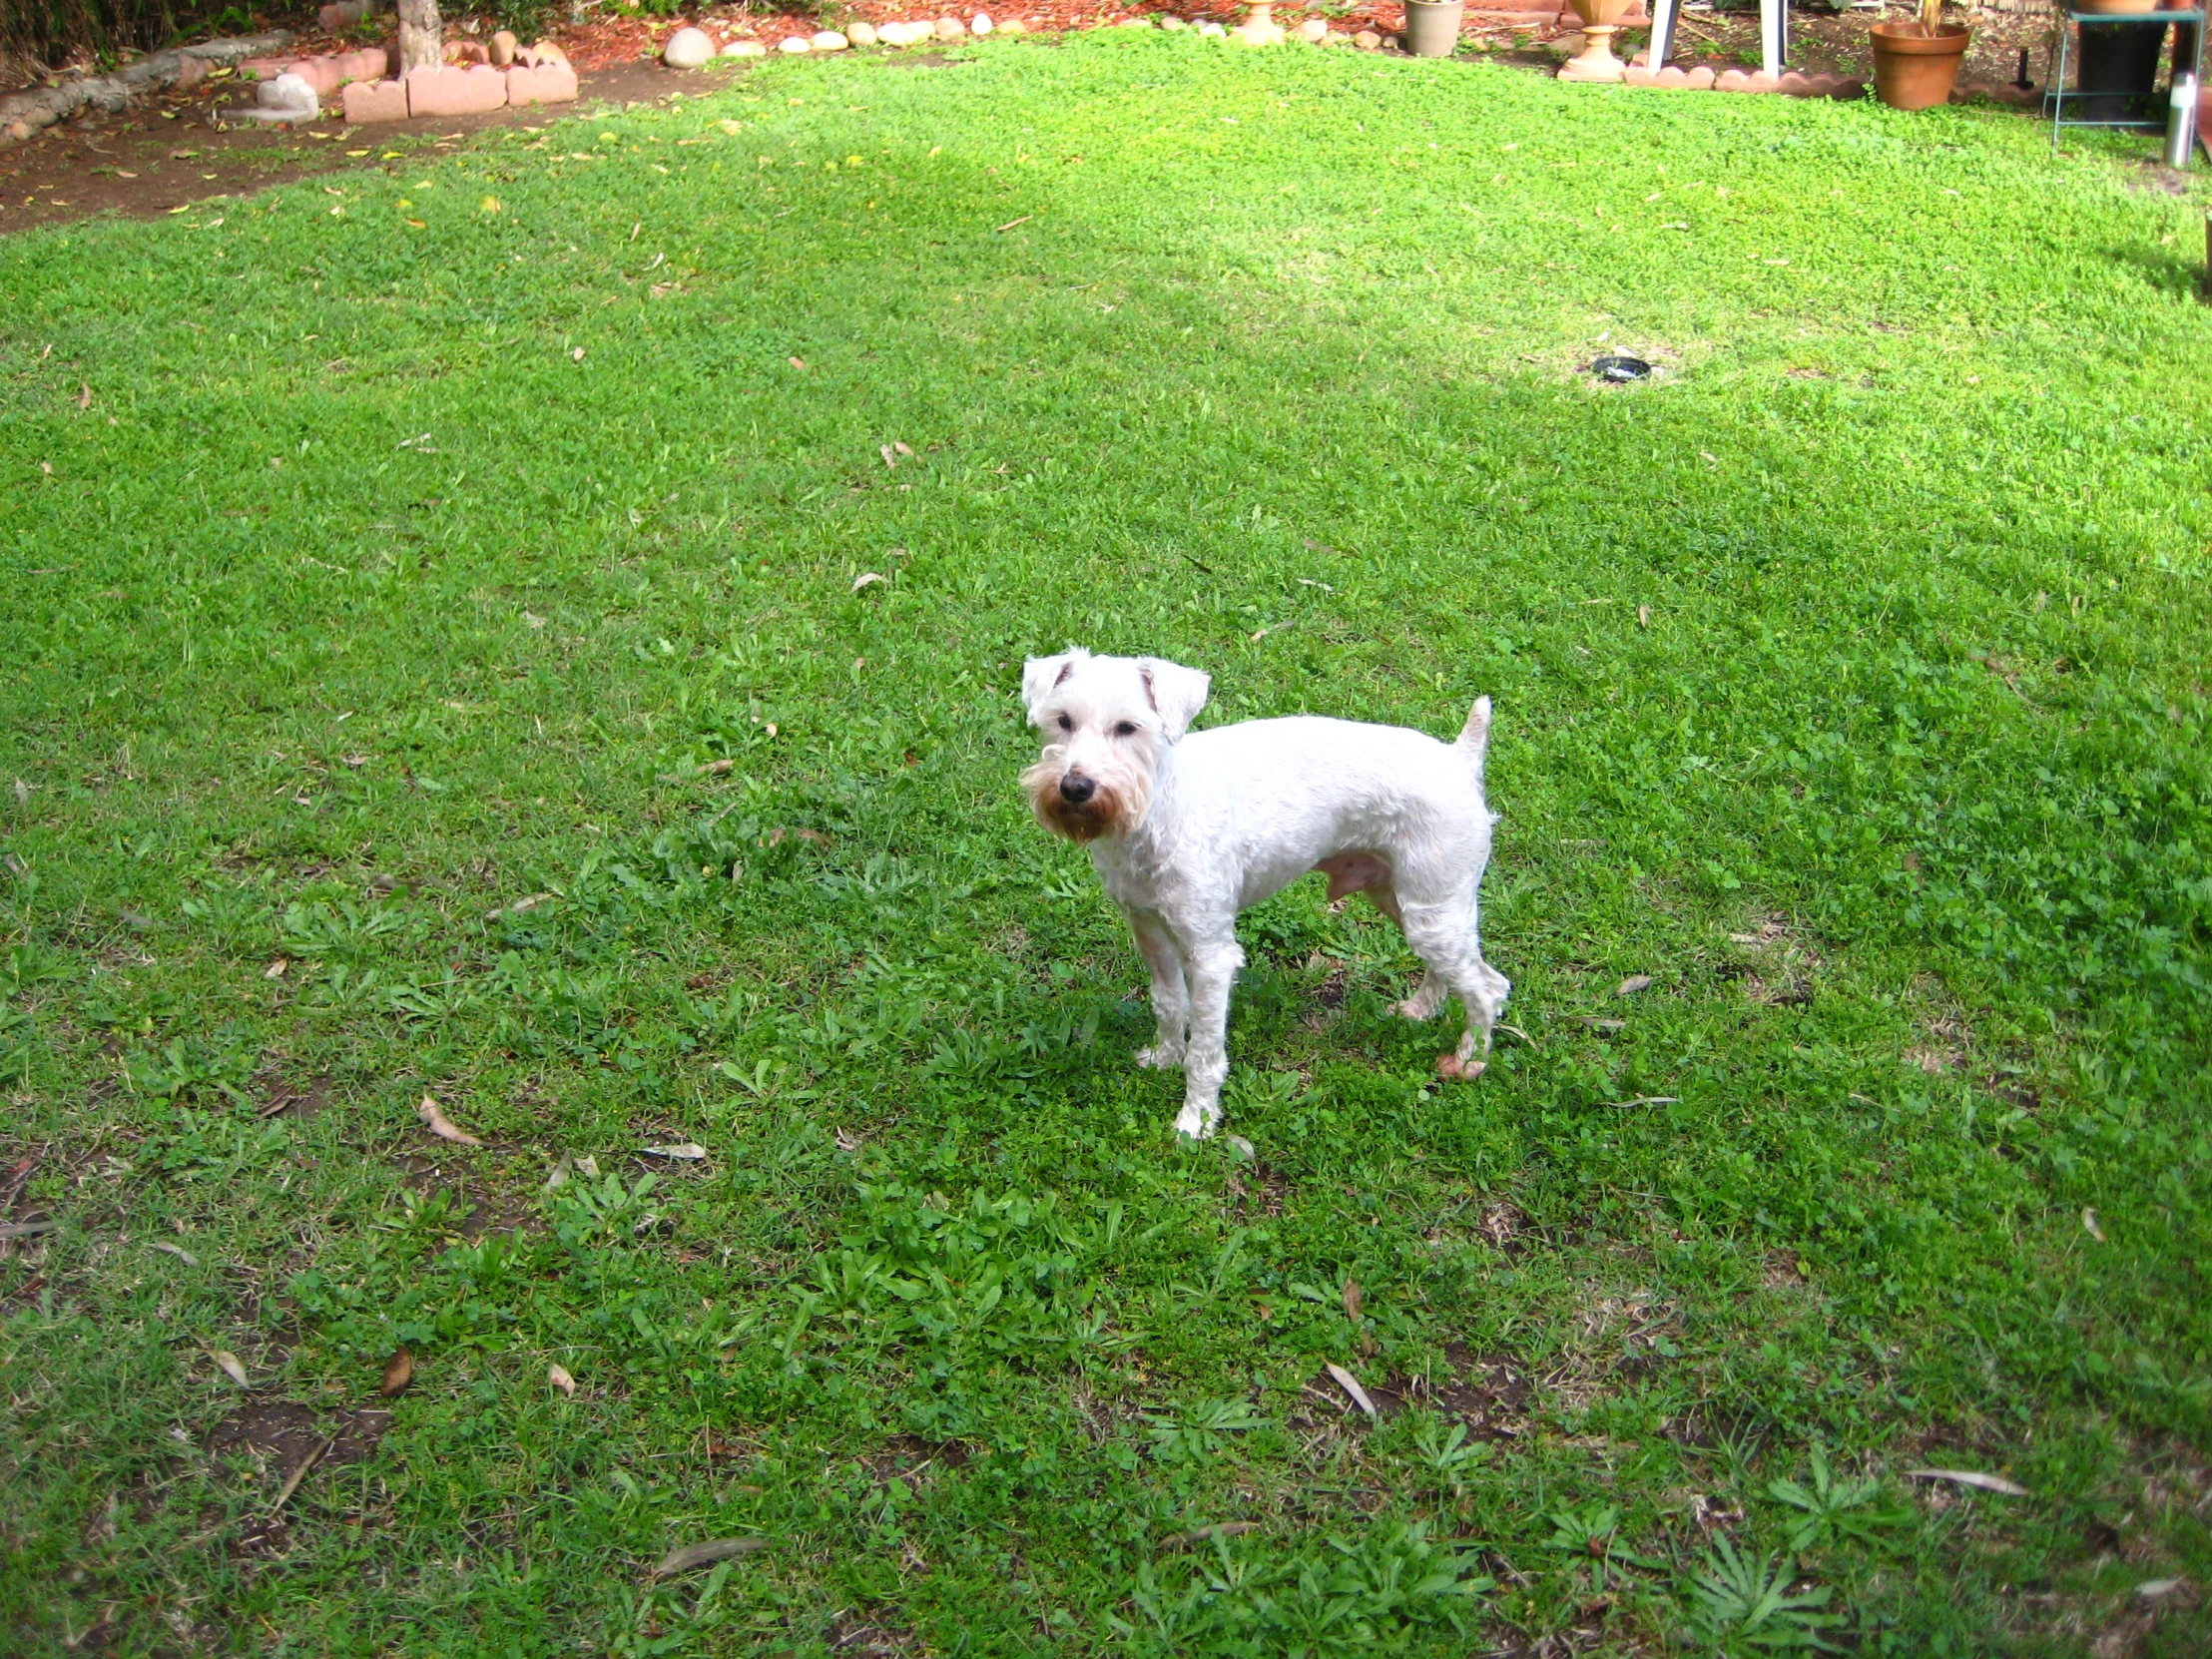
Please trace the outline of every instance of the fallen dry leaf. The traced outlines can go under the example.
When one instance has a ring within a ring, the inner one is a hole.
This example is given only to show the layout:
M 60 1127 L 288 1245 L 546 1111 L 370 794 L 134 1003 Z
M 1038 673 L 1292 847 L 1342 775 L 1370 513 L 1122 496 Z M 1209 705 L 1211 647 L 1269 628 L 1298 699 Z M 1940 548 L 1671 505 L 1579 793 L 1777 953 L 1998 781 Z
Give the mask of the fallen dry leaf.
M 1354 1403 L 1373 1419 L 1379 1418 L 1378 1409 L 1362 1385 L 1349 1371 L 1333 1363 L 1327 1363 L 1326 1368 L 1330 1375 L 1350 1396 Z
M 1239 1536 L 1258 1529 L 1260 1523 L 1248 1519 L 1206 1525 L 1171 1535 L 1163 1540 L 1163 1547 L 1185 1547 L 1219 1537 L 1225 1538 Z
M 862 573 L 854 579 L 850 591 L 856 594 L 869 585 L 887 583 L 888 578 L 880 573 L 870 571 Z
M 404 1347 L 395 1352 L 384 1368 L 379 1385 L 379 1393 L 385 1396 L 395 1396 L 408 1388 L 414 1374 L 414 1365 L 410 1352 Z
M 220 1370 L 241 1387 L 249 1386 L 249 1378 L 245 1367 L 236 1355 L 227 1350 L 210 1351 L 210 1357 Z
M 788 359 L 791 366 L 796 369 L 804 371 L 807 367 L 806 362 L 800 357 L 793 355 Z
M 2101 1228 L 2096 1210 L 2092 1208 L 2084 1208 L 2081 1214 L 2081 1226 L 2097 1242 L 2101 1244 L 2108 1242 L 2106 1235 Z
M 848 1153 L 858 1150 L 864 1144 L 864 1139 L 839 1127 L 833 1133 L 834 1143 L 838 1150 Z
M 183 1247 L 166 1241 L 154 1241 L 149 1244 L 149 1248 L 178 1258 L 189 1266 L 197 1268 L 201 1265 L 199 1259 Z
M 565 1395 L 573 1396 L 576 1388 L 575 1381 L 569 1372 L 559 1364 L 552 1364 L 548 1370 L 547 1379 L 550 1385 L 558 1389 Z
M 771 1540 L 763 1537 L 753 1536 L 716 1539 L 673 1549 L 655 1568 L 653 1577 L 666 1577 L 767 1548 Z
M 437 1137 L 459 1144 L 473 1146 L 483 1145 L 480 1139 L 456 1126 L 446 1117 L 433 1097 L 426 1094 L 418 1104 L 417 1112 L 423 1123 Z
M 708 1156 L 707 1149 L 695 1141 L 670 1145 L 641 1148 L 642 1155 L 682 1161 L 703 1161 Z
M 1930 1468 L 1922 1468 L 1905 1471 L 1910 1478 L 1940 1480 L 2012 1496 L 2030 1496 L 2027 1488 L 2003 1477 L 1978 1471 Z
M 1638 992 L 1651 986 L 1654 981 L 1650 975 L 1639 974 L 1626 977 L 1616 987 L 1615 996 L 1624 997 Z
M 899 456 L 911 457 L 915 452 L 903 442 L 894 440 L 891 446 Z
M 1360 1321 L 1364 1299 L 1362 1288 L 1356 1280 L 1348 1277 L 1344 1283 L 1342 1294 L 1342 1302 L 1348 1317 L 1356 1324 Z
M 309 1471 L 315 1466 L 334 1443 L 334 1439 L 326 1439 L 313 1449 L 294 1467 L 281 1486 L 271 1506 L 272 1515 L 281 1509 L 294 1493 Z
M 93 402 L 93 394 L 88 383 L 81 382 L 80 393 L 76 401 L 77 406 L 81 411 L 90 409 Z
M 894 468 L 897 463 L 897 455 L 890 444 L 879 445 L 879 453 L 887 468 Z
M 281 978 L 288 971 L 289 959 L 279 957 L 271 961 L 265 970 L 264 975 L 265 979 L 276 980 Z
M 1646 605 L 1639 605 L 1636 612 L 1639 627 L 1648 629 L 1650 622 L 1650 607 Z

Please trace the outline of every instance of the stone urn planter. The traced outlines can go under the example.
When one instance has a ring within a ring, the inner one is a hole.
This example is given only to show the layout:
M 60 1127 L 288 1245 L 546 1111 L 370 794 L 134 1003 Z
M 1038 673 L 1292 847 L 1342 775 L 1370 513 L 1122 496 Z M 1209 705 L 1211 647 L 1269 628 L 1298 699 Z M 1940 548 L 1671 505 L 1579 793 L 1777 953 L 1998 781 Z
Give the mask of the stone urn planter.
M 1249 46 L 1262 46 L 1282 44 L 1287 40 L 1287 31 L 1273 19 L 1273 0 L 1262 0 L 1252 6 L 1247 21 L 1232 32 L 1237 41 Z
M 1965 25 L 1946 25 L 1941 22 L 1942 0 L 1920 0 L 1920 17 L 1912 23 L 1876 23 L 1870 31 L 1875 63 L 1875 92 L 1878 99 L 1890 107 L 1913 112 L 1946 103 L 1954 86 L 1959 67 L 1972 35 Z
M 1584 50 L 1559 69 L 1558 78 L 1564 82 L 1615 83 L 1621 80 L 1626 67 L 1611 51 L 1611 42 L 1618 29 L 1618 20 L 1629 10 L 1630 0 L 1570 0 L 1573 10 L 1583 23 Z
M 1458 44 L 1463 21 L 1464 0 L 1405 0 L 1402 45 L 1406 54 L 1427 58 L 1444 58 L 1452 55 Z

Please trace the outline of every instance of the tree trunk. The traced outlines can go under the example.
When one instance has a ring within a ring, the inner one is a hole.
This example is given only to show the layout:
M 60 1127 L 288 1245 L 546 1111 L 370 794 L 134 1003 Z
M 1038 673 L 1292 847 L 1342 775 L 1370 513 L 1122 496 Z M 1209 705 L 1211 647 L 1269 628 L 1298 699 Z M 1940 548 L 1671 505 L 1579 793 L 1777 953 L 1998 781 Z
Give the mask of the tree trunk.
M 418 68 L 436 68 L 443 63 L 442 23 L 437 0 L 398 0 L 400 70 L 401 75 Z

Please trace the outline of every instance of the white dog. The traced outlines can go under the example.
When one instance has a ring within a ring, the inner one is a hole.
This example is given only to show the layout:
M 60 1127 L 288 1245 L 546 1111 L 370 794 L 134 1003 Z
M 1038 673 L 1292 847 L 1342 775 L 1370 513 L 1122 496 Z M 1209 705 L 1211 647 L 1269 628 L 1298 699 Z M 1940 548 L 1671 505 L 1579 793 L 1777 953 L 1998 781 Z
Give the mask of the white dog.
M 1022 777 L 1036 817 L 1047 829 L 1088 846 L 1103 886 L 1125 913 L 1150 972 L 1157 1040 L 1136 1055 L 1139 1065 L 1185 1068 L 1186 1095 L 1177 1130 L 1198 1139 L 1214 1133 L 1228 1066 L 1225 1039 L 1232 980 L 1245 958 L 1235 936 L 1235 917 L 1312 869 L 1328 875 L 1330 901 L 1363 891 L 1399 926 L 1428 972 L 1400 1014 L 1425 1021 L 1452 992 L 1461 997 L 1468 1022 L 1455 1052 L 1438 1057 L 1440 1074 L 1478 1076 L 1510 984 L 1480 956 L 1476 891 L 1490 852 L 1492 823 L 1481 788 L 1491 706 L 1479 698 L 1452 747 L 1407 729 L 1309 717 L 1262 720 L 1186 735 L 1210 691 L 1208 675 L 1158 658 L 1096 657 L 1077 649 L 1026 662 L 1022 688 L 1030 722 L 1046 734 L 1043 755 Z

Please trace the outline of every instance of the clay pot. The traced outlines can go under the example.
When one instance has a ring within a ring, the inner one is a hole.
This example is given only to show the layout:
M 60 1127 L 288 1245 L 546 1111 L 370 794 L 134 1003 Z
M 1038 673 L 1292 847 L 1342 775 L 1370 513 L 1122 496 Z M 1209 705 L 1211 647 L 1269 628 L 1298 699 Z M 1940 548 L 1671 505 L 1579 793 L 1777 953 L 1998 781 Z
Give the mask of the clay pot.
M 1970 39 L 1970 29 L 1961 25 L 1941 25 L 1934 36 L 1924 35 L 1919 24 L 1876 24 L 1870 30 L 1875 60 L 1875 92 L 1880 102 L 1900 110 L 1916 111 L 1945 104 L 1954 86 L 1958 70 Z
M 2098 15 L 2125 15 L 2145 13 L 2161 9 L 2162 0 L 2074 0 L 2070 8 L 2082 13 Z
M 1464 0 L 1405 0 L 1402 48 L 1407 54 L 1428 58 L 1444 58 L 1452 55 L 1458 44 L 1463 20 Z

